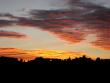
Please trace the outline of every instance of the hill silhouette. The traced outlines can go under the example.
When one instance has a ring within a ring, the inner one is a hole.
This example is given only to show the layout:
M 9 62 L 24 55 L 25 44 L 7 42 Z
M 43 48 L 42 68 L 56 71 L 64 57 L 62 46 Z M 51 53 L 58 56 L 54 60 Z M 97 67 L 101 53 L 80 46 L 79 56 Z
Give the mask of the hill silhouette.
M 0 57 L 0 64 L 8 64 L 6 65 L 11 64 L 22 64 L 20 65 L 24 64 L 23 65 L 27 64 L 32 65 L 30 64 L 34 65 L 32 64 L 37 65 L 61 65 L 59 64 L 63 65 L 67 65 L 82 64 L 110 64 L 110 59 L 102 59 L 98 58 L 95 60 L 94 60 L 90 58 L 87 58 L 84 54 L 84 56 L 79 58 L 71 59 L 70 58 L 62 60 L 63 59 L 56 59 L 44 58 L 40 57 L 35 59 L 36 60 L 32 60 L 27 62 L 23 62 L 22 58 L 21 60 L 19 60 L 16 58 L 2 57 Z

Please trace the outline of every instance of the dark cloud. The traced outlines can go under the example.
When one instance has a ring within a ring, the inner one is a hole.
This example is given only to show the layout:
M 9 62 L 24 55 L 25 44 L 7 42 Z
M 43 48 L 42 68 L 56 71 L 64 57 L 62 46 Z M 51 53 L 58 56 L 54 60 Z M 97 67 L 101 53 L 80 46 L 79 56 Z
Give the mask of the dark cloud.
M 0 17 L 8 17 L 13 18 L 14 16 L 12 14 L 8 13 L 0 13 Z
M 6 26 L 13 26 L 11 25 L 16 24 L 16 22 L 18 18 L 15 16 L 11 14 L 7 13 L 0 13 L 0 28 L 2 28 Z
M 102 6 L 88 2 L 86 2 L 82 0 L 70 0 L 70 3 L 68 3 L 69 7 L 69 9 L 50 10 L 32 10 L 28 13 L 28 17 L 17 17 L 9 14 L 1 15 L 2 17 L 4 16 L 10 18 L 17 19 L 15 20 L 0 20 L 0 26 L 12 25 L 13 23 L 17 25 L 26 26 L 30 26 L 36 28 L 38 28 L 44 31 L 48 31 L 48 32 L 53 34 L 57 36 L 57 37 L 61 39 L 69 42 L 74 44 L 80 42 L 85 39 L 85 37 L 89 34 L 94 34 L 97 36 L 97 40 L 95 42 L 91 42 L 94 46 L 103 48 L 109 50 L 110 50 L 110 38 L 109 40 L 110 34 L 110 14 L 110 9 L 103 6 Z
M 96 41 L 93 43 L 92 44 L 96 45 L 94 46 L 110 49 L 109 44 L 110 46 L 110 39 L 109 41 L 108 36 L 110 36 L 109 31 L 110 31 L 109 22 L 110 14 L 109 16 L 110 10 L 103 7 L 97 6 L 95 7 L 91 5 L 89 8 L 91 7 L 92 10 L 87 9 L 89 10 L 87 11 L 86 9 L 86 12 L 82 10 L 80 14 L 78 11 L 68 10 L 59 10 L 47 11 L 39 10 L 41 11 L 36 10 L 32 10 L 30 13 L 31 19 L 24 21 L 25 23 L 21 22 L 21 23 L 32 26 L 37 27 L 43 30 L 48 31 L 54 34 L 60 38 L 64 40 L 69 41 L 71 43 L 76 43 L 81 41 L 84 40 L 85 36 L 87 36 L 89 34 L 96 34 L 97 36 L 97 41 Z M 108 41 L 104 42 L 105 38 Z M 100 45 L 99 43 L 100 40 Z M 83 7 L 83 4 L 82 5 Z
M 95 4 L 108 8 L 110 8 L 110 0 L 81 0 L 83 1 L 90 2 L 94 4 Z
M 27 36 L 23 34 L 15 32 L 7 31 L 0 30 L 0 37 L 3 38 L 1 37 L 12 38 L 26 38 Z
M 4 20 L 0 20 L 0 28 L 6 26 L 11 26 L 13 23 L 13 21 Z

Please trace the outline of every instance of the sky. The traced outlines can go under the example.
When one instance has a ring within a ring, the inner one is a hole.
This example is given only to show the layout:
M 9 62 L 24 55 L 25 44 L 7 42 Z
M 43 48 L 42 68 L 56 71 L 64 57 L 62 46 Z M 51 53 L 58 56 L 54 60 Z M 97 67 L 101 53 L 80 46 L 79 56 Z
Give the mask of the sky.
M 110 24 L 109 26 L 110 18 L 110 0 L 0 0 L 0 51 L 1 55 L 0 56 L 12 55 L 17 58 L 19 54 L 30 58 L 31 55 L 36 56 L 41 55 L 43 54 L 42 58 L 47 56 L 51 58 L 54 57 L 53 53 L 54 54 L 58 55 L 56 58 L 64 58 L 71 57 L 71 56 L 66 54 L 71 54 L 69 53 L 76 55 L 76 58 L 80 53 L 80 55 L 85 54 L 91 57 L 93 57 L 110 58 Z M 62 55 L 59 55 L 59 51 L 61 51 Z M 15 49 L 18 50 L 14 54 Z M 8 51 L 10 48 L 11 52 Z M 41 54 L 39 54 L 39 49 L 40 51 Z M 41 52 L 42 49 L 42 54 Z M 49 51 L 52 50 L 51 52 Z M 6 52 L 5 54 L 3 53 Z M 21 54 L 23 53 L 24 55 Z M 65 57 L 64 55 L 65 52 Z

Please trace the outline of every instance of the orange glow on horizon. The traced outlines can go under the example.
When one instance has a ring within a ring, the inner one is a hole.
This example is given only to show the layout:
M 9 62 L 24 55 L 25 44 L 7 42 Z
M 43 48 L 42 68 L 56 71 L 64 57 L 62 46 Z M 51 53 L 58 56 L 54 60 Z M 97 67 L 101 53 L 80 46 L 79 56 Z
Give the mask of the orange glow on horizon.
M 7 57 L 19 58 L 18 59 L 18 60 L 22 59 L 23 61 L 27 61 L 32 60 L 38 57 L 46 58 L 55 59 L 66 59 L 70 58 L 73 59 L 81 57 L 84 55 L 87 55 L 85 53 L 75 52 L 71 52 L 56 50 L 24 50 L 13 48 L 0 48 L 0 56 Z M 94 59 L 94 57 L 91 58 Z

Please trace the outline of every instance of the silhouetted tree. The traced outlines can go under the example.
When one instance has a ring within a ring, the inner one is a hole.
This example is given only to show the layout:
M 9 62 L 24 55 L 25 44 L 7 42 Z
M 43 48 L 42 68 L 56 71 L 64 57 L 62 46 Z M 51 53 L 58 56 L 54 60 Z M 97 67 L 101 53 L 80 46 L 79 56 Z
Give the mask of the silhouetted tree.
M 55 64 L 53 65 L 58 64 L 56 65 L 61 64 L 67 65 L 70 64 L 70 65 L 77 64 L 110 64 L 110 59 L 102 59 L 98 58 L 95 60 L 90 59 L 92 58 L 87 58 L 85 54 L 83 57 L 72 59 L 70 58 L 62 60 L 60 59 L 56 59 L 44 58 L 40 57 L 35 59 L 36 60 L 30 60 L 32 61 L 25 62 L 21 59 L 19 60 L 15 58 L 4 57 L 0 57 L 0 64 L 24 64 L 22 65 L 27 64 L 34 64 L 39 65 L 44 64 L 42 65 L 47 64 L 45 65 L 52 64 L 50 65 Z

